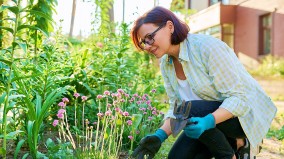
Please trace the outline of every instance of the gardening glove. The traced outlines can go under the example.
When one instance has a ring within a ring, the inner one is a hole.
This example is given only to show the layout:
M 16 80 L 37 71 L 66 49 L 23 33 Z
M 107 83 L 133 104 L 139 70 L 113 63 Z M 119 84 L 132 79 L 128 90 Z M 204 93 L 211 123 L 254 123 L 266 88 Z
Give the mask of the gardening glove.
M 214 116 L 210 113 L 204 117 L 191 117 L 188 121 L 192 123 L 196 123 L 197 124 L 192 124 L 185 127 L 184 130 L 185 134 L 189 137 L 194 139 L 198 139 L 201 135 L 203 132 L 207 130 L 215 127 L 215 120 Z
M 152 159 L 159 150 L 161 146 L 162 142 L 164 142 L 168 137 L 164 130 L 160 129 L 158 129 L 155 133 L 151 135 L 147 135 L 146 137 L 142 138 L 140 142 L 138 147 L 136 148 L 132 154 L 132 157 L 140 159 L 144 159 L 144 156 L 147 155 L 148 155 L 148 159 Z

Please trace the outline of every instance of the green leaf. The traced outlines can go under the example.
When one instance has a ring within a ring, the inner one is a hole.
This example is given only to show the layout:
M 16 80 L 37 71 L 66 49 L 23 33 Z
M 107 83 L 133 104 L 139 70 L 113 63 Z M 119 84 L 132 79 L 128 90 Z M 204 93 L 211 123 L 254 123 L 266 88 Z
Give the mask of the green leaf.
M 8 134 L 6 134 L 6 138 L 9 139 L 16 139 L 16 135 L 23 132 L 24 131 L 18 130 L 17 131 L 11 132 Z M 4 138 L 4 135 L 0 135 L 0 138 Z
M 6 9 L 8 9 L 12 12 L 16 14 L 19 12 L 19 8 L 16 6 L 11 6 L 1 5 L 0 9 L 0 13 L 4 11 Z
M 26 159 L 29 155 L 29 153 L 26 153 L 22 158 L 22 159 Z
M 4 11 L 6 9 L 12 6 L 1 5 L 0 9 L 0 13 Z
M 142 120 L 142 114 L 133 114 L 132 117 L 132 127 L 133 129 L 137 129 L 140 124 Z
M 4 59 L 0 59 L 0 61 L 2 61 L 3 62 L 9 66 L 13 63 L 12 62 Z
M 22 42 L 15 41 L 15 42 L 19 47 L 20 45 L 20 48 L 25 52 L 23 53 L 27 53 L 27 47 L 26 43 L 22 43 Z
M 122 58 L 122 53 L 118 53 L 117 57 L 120 59 Z
M 19 81 L 20 80 L 29 78 L 33 78 L 41 76 L 43 74 L 35 74 L 26 76 L 16 77 L 12 78 L 11 82 Z
M 44 18 L 50 21 L 55 22 L 52 18 L 52 17 L 47 14 L 44 13 L 39 11 L 33 10 L 29 10 L 25 12 L 30 12 L 32 14 L 36 16 L 39 16 Z
M 0 147 L 0 154 L 2 155 L 6 154 L 6 150 L 2 147 L 1 149 Z
M 46 142 L 47 147 L 49 148 L 55 146 L 55 144 L 51 138 L 48 138 Z
M 36 115 L 38 118 L 41 112 L 42 104 L 41 106 L 42 100 L 41 96 L 37 93 L 36 94 Z
M 46 155 L 38 151 L 37 150 L 36 158 L 41 158 L 46 159 Z
M 8 7 L 9 10 L 15 14 L 18 14 L 19 12 L 19 8 L 16 6 L 12 6 Z
M 6 96 L 6 92 L 4 92 L 0 98 L 0 105 L 2 102 L 3 104 Z
M 1 29 L 8 31 L 13 34 L 14 32 L 14 30 L 12 28 L 0 26 L 0 30 Z
M 8 99 L 8 100 L 12 100 L 13 99 L 25 97 L 25 95 L 10 95 Z
M 1 20 L 0 21 L 0 22 L 7 21 L 12 20 L 10 21 L 16 22 L 16 19 L 14 18 L 12 18 L 8 17 L 10 18 L 5 18 Z
M 21 148 L 25 141 L 24 139 L 21 139 L 18 143 L 16 147 L 16 149 L 14 153 L 14 159 L 16 159 Z
M 40 31 L 46 36 L 48 36 L 48 32 L 43 31 L 41 28 L 33 26 L 27 25 L 22 25 L 18 26 L 17 30 L 19 31 L 23 29 L 39 30 Z

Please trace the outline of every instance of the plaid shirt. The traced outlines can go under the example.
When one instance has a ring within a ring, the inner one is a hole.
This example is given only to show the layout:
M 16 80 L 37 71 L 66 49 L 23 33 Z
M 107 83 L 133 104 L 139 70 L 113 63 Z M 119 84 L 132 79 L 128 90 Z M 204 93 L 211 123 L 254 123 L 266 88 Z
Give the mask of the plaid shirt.
M 188 34 L 188 37 L 180 45 L 179 60 L 183 66 L 184 72 L 188 82 L 194 93 L 204 100 L 219 101 L 223 101 L 221 107 L 231 112 L 234 116 L 238 117 L 244 131 L 252 146 L 255 147 L 262 141 L 269 129 L 272 121 L 275 116 L 277 109 L 271 100 L 253 77 L 248 73 L 235 54 L 225 43 L 220 40 L 207 35 L 195 34 Z M 175 118 L 173 114 L 175 99 L 181 104 L 181 100 L 178 89 L 178 84 L 173 63 L 172 58 L 166 54 L 162 57 L 160 62 L 161 72 L 164 79 L 164 85 L 169 98 L 170 107 L 165 117 Z

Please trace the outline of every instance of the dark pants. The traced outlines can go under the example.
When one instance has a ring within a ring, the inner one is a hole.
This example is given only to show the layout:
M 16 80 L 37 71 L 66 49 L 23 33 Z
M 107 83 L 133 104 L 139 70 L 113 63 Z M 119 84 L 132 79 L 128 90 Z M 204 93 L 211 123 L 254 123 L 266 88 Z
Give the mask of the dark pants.
M 169 159 L 209 159 L 213 157 L 216 159 L 231 159 L 235 153 L 237 149 L 236 138 L 244 138 L 246 137 L 240 124 L 238 118 L 232 118 L 221 123 L 217 124 L 215 128 L 207 130 L 201 135 L 199 139 L 193 139 L 186 136 L 185 133 L 182 133 L 172 147 L 168 156 Z M 199 100 L 197 101 L 191 101 L 191 108 L 190 112 L 189 117 L 203 117 L 210 113 L 213 113 L 223 103 L 215 101 L 207 101 Z

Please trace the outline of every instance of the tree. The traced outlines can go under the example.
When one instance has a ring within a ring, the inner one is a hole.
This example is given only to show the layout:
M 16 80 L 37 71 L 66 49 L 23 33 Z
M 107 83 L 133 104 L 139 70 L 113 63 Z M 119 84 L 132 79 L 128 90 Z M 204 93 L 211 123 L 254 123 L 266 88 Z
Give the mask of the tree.
M 74 23 L 76 12 L 76 0 L 73 0 L 72 10 L 71 19 L 70 29 L 69 33 L 69 37 L 72 37 L 73 33 Z

